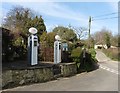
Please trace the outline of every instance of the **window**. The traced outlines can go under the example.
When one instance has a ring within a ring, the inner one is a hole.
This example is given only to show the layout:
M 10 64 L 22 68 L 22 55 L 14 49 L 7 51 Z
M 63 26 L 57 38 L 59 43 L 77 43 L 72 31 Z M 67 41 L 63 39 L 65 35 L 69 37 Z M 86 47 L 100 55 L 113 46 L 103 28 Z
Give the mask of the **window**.
M 37 41 L 34 41 L 34 46 L 37 46 Z

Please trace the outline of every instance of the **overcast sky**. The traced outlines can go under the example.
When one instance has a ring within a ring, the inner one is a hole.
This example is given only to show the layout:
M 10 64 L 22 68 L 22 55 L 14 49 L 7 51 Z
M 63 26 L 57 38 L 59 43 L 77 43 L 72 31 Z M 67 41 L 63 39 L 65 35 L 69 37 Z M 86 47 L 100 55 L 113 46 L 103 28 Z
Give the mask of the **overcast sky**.
M 65 2 L 63 1 L 59 2 L 56 0 L 56 2 L 53 1 L 55 0 L 51 0 L 51 2 L 47 0 L 44 0 L 44 2 L 39 0 L 40 1 L 33 0 L 28 2 L 22 1 L 24 0 L 15 1 L 11 2 L 12 0 L 5 0 L 7 1 L 2 1 L 2 5 L 0 13 L 0 18 L 2 23 L 2 19 L 6 17 L 6 15 L 13 7 L 14 6 L 18 5 L 22 6 L 26 8 L 29 8 L 35 11 L 38 15 L 42 15 L 43 18 L 45 22 L 46 28 L 47 26 L 47 31 L 49 32 L 56 26 L 60 25 L 64 26 L 68 26 L 69 24 L 75 27 L 84 27 L 88 28 L 88 22 L 89 16 L 93 16 L 91 17 L 95 18 L 95 16 L 104 15 L 105 15 L 107 16 L 104 16 L 98 17 L 99 19 L 106 18 L 103 20 L 97 20 L 97 17 L 96 17 L 96 20 L 92 21 L 92 24 L 91 33 L 93 33 L 97 31 L 99 31 L 104 27 L 105 27 L 110 30 L 111 30 L 113 34 L 117 34 L 118 32 L 118 18 L 114 18 L 110 19 L 108 18 L 114 17 L 118 17 L 118 2 L 114 0 L 114 2 L 109 1 L 107 0 L 107 2 L 93 2 L 96 0 L 91 0 L 92 2 L 85 0 L 83 1 L 85 2 L 80 2 L 79 0 L 73 1 L 68 0 Z M 112 15 L 107 15 L 106 14 L 110 14 Z M 19 2 L 20 1 L 22 2 Z

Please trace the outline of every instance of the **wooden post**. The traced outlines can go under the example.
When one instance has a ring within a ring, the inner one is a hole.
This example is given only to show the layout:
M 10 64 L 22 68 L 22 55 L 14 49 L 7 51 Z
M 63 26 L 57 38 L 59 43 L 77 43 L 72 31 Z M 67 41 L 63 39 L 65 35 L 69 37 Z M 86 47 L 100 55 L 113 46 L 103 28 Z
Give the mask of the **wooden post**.
M 91 23 L 91 15 L 89 18 L 89 30 L 88 28 L 89 32 L 88 40 L 89 38 L 89 43 L 88 47 L 90 47 L 90 41 L 91 35 L 90 35 Z

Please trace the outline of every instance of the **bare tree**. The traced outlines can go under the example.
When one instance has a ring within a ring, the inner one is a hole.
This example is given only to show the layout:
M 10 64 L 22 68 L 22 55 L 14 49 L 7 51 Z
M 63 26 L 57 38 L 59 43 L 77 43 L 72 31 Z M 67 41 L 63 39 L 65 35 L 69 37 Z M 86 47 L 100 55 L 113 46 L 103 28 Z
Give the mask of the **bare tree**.
M 93 37 L 95 41 L 95 44 L 106 44 L 106 40 L 105 39 L 107 33 L 109 37 L 112 38 L 112 34 L 111 31 L 105 28 L 104 28 L 102 29 L 101 30 L 96 32 L 97 33 L 94 33 Z
M 87 28 L 83 27 L 73 27 L 73 28 L 79 39 L 80 40 L 82 39 L 80 38 L 85 38 L 88 34 Z

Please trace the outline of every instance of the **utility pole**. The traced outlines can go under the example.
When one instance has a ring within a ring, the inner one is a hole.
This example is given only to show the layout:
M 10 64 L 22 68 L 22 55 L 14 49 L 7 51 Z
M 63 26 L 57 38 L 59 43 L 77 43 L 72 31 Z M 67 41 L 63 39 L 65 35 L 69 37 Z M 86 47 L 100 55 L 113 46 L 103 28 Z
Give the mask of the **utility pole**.
M 91 23 L 91 15 L 89 18 L 89 41 L 90 39 L 90 35 Z
M 89 18 L 89 30 L 88 28 L 89 32 L 88 36 L 89 34 L 88 38 L 89 42 L 88 44 L 88 48 L 90 48 L 90 41 L 91 35 L 90 35 L 91 23 L 91 15 Z

